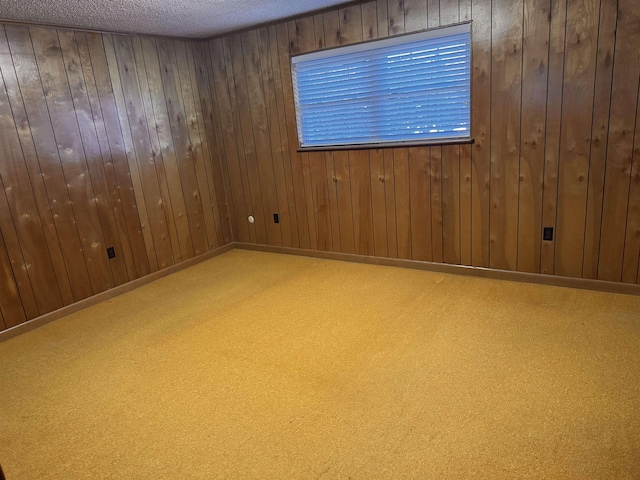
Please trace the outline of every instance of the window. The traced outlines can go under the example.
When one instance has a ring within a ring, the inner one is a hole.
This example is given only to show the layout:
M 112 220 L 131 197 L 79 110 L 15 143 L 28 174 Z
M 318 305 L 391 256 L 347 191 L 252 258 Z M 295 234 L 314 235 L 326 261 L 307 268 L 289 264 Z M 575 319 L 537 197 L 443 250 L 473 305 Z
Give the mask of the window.
M 306 149 L 361 145 L 381 146 L 403 144 L 462 142 L 470 140 L 471 33 L 469 23 L 296 56 L 292 58 L 292 75 L 298 132 L 299 148 Z

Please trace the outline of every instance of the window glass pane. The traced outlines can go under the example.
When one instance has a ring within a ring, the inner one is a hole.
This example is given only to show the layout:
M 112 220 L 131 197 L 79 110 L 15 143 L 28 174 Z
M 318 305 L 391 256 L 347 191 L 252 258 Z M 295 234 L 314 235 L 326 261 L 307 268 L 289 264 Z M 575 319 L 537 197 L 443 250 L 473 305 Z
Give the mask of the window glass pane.
M 452 140 L 470 138 L 471 36 L 469 23 L 425 32 L 303 55 L 292 58 L 292 73 L 300 147 L 308 147 L 378 143 Z

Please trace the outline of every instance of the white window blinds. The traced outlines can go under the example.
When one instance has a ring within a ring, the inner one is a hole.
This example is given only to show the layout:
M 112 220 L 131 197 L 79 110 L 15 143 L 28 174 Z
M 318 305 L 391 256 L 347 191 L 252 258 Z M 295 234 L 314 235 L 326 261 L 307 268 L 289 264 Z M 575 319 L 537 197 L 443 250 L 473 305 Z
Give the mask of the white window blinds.
M 391 144 L 401 142 L 438 142 L 470 139 L 471 32 L 469 23 L 429 31 L 292 57 L 292 74 L 300 148 L 371 144 Z

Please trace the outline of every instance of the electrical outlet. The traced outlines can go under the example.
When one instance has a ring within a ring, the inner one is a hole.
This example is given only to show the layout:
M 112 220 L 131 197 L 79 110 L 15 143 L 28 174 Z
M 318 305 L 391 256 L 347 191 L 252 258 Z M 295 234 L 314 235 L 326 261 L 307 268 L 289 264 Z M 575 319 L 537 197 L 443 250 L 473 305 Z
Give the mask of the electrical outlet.
M 107 250 L 107 254 L 109 259 L 112 259 L 116 257 L 116 255 L 114 247 L 108 247 Z
M 554 231 L 553 227 L 544 227 L 543 232 L 543 240 L 546 241 L 553 241 L 553 235 Z
M 277 224 L 279 223 L 279 217 L 278 213 L 274 213 L 273 215 L 274 223 Z

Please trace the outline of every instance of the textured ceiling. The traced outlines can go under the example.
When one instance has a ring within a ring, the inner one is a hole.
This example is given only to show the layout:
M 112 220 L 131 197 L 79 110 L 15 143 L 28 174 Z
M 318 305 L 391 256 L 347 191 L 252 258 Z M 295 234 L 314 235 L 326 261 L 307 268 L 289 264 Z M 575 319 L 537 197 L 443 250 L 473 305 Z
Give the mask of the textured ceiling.
M 133 32 L 142 34 L 204 38 L 287 17 L 346 3 L 345 0 L 0 0 L 0 19 L 58 25 L 117 32 Z

